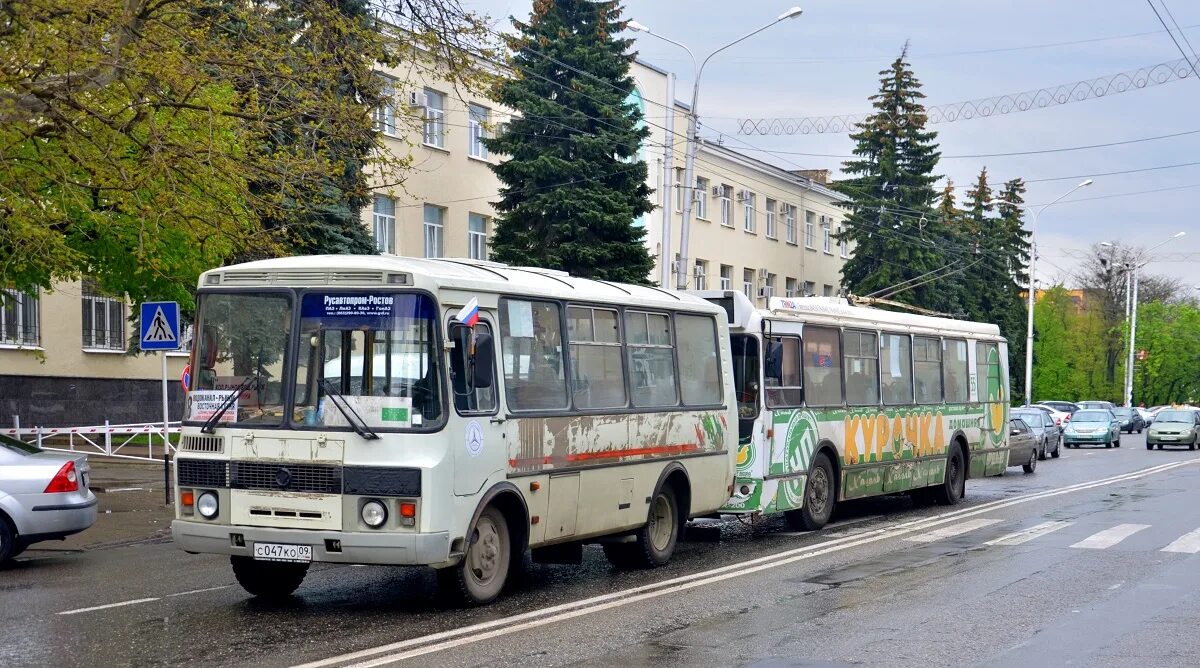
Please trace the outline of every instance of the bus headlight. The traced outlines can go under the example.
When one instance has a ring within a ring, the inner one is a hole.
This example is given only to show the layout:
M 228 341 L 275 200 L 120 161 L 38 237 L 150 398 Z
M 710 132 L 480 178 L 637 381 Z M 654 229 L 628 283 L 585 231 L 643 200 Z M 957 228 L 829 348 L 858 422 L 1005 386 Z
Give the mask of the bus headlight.
M 218 496 L 213 492 L 209 491 L 201 494 L 196 498 L 195 505 L 197 511 L 203 517 L 207 519 L 212 519 L 217 516 L 219 509 Z
M 380 528 L 387 520 L 388 514 L 385 505 L 381 502 L 377 500 L 369 500 L 363 504 L 360 514 L 361 518 L 365 524 L 372 528 Z

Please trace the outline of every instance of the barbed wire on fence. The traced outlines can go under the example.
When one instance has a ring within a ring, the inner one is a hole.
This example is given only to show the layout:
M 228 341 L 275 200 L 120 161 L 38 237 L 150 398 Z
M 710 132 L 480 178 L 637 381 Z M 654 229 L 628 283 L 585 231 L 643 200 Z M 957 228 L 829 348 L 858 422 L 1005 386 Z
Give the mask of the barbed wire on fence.
M 927 123 L 946 123 L 1028 111 L 1095 99 L 1181 80 L 1194 76 L 1190 63 L 1182 58 L 1177 60 L 1096 78 L 1016 93 L 926 107 Z M 786 118 L 739 119 L 739 135 L 787 135 L 855 132 L 857 125 L 876 112 L 855 114 Z

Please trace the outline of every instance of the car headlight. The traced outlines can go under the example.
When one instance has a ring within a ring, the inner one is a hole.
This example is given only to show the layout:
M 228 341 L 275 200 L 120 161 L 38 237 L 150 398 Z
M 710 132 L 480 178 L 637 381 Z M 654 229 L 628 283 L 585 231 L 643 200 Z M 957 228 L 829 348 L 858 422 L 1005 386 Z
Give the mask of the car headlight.
M 219 511 L 219 502 L 216 493 L 210 491 L 200 494 L 196 501 L 196 509 L 203 518 L 212 519 L 216 517 Z
M 364 523 L 373 528 L 380 528 L 387 520 L 388 514 L 386 508 L 382 502 L 377 500 L 369 500 L 363 504 L 360 515 Z

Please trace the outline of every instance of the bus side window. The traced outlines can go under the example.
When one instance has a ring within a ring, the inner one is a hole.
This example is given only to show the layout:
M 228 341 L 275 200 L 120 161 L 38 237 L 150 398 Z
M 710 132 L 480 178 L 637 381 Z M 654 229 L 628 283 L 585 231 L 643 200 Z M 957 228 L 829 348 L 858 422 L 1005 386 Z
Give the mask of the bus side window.
M 846 388 L 846 400 L 849 405 L 868 406 L 880 404 L 880 383 L 878 370 L 879 360 L 879 350 L 876 333 L 870 332 L 845 331 L 844 335 Z
M 911 340 L 908 335 L 883 333 L 880 342 L 883 403 L 889 405 L 905 405 L 913 403 L 913 389 Z
M 940 402 L 942 398 L 943 380 L 941 364 L 941 344 L 937 338 L 921 337 L 914 337 L 914 355 L 916 390 L 916 402 L 920 404 L 935 404 Z
M 800 357 L 800 338 L 792 336 L 769 337 L 765 368 L 766 398 L 768 407 L 800 407 L 803 398 Z
M 969 386 L 967 348 L 966 342 L 962 340 L 946 339 L 943 343 L 943 363 L 945 403 L 950 404 L 965 404 L 968 400 Z
M 678 406 L 678 397 L 676 383 L 676 371 L 670 318 L 664 314 L 627 310 L 624 315 L 630 382 L 633 406 L 638 407 Z
M 805 326 L 803 336 L 804 359 L 803 366 L 806 391 L 805 402 L 807 406 L 824 406 L 837 405 L 843 403 L 842 378 L 842 353 L 838 329 L 814 326 Z
M 496 408 L 495 384 L 485 388 L 471 388 L 472 371 L 470 365 L 471 328 L 460 326 L 451 328 L 453 348 L 450 353 L 450 368 L 455 408 L 459 414 L 478 413 L 487 414 L 494 412 Z M 491 330 L 489 325 L 481 321 L 475 325 L 476 337 L 481 334 L 490 336 Z
M 501 302 L 500 321 L 501 345 L 507 402 L 509 410 L 562 410 L 568 407 L 563 361 L 562 331 L 559 304 L 551 302 L 513 299 L 505 298 Z
M 687 373 L 681 375 L 681 397 L 685 405 L 712 405 L 722 403 L 722 392 L 719 353 L 714 319 L 710 316 L 675 314 L 677 348 L 681 368 L 688 369 Z

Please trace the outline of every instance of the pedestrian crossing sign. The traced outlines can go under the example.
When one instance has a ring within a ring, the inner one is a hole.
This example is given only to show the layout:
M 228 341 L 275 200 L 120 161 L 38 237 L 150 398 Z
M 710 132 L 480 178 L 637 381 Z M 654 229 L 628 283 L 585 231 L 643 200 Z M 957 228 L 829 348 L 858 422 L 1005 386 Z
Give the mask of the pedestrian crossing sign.
M 140 304 L 140 350 L 176 350 L 180 348 L 179 308 L 177 302 L 148 302 Z

